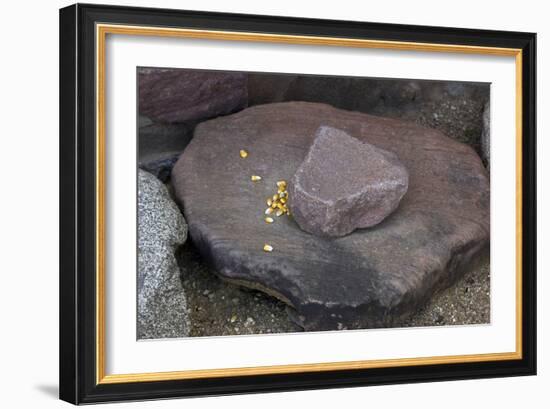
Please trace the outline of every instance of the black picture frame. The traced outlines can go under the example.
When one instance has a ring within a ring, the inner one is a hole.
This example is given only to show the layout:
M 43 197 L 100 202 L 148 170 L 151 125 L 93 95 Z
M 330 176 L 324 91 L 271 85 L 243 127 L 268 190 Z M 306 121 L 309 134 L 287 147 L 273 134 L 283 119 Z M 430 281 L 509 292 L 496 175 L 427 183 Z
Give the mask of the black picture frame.
M 60 10 L 60 313 L 60 398 L 73 404 L 196 396 L 314 389 L 526 375 L 536 375 L 536 90 L 536 34 L 530 33 L 371 23 L 158 9 L 77 4 Z M 98 360 L 96 348 L 97 297 L 96 276 L 96 132 L 96 69 L 96 23 L 185 28 L 339 38 L 345 38 L 521 49 L 522 55 L 522 248 L 522 336 L 521 359 L 312 372 L 137 382 L 127 382 L 104 384 L 97 382 Z

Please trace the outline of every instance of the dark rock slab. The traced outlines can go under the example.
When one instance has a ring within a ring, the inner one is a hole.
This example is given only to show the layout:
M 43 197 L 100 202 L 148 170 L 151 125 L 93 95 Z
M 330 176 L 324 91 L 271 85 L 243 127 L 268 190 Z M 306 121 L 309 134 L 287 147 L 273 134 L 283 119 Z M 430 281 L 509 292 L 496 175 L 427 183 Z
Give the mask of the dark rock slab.
M 291 198 L 289 205 L 294 219 L 303 230 L 320 236 L 337 237 L 346 235 L 358 228 L 370 227 L 379 223 L 396 209 L 408 186 L 408 173 L 395 154 L 359 140 L 338 129 L 322 125 L 315 133 L 315 138 L 304 160 L 291 180 L 288 191 Z
M 247 106 L 247 73 L 232 73 L 198 70 L 176 69 L 140 68 L 138 72 L 139 112 L 155 121 L 174 123 L 201 120 L 237 111 Z
M 167 184 L 170 179 L 172 169 L 180 155 L 182 151 L 177 151 L 175 152 L 165 152 L 158 154 L 150 155 L 140 158 L 139 164 L 139 168 L 144 170 L 152 174 L 162 182 Z
M 193 136 L 193 132 L 196 122 L 191 122 L 176 124 L 156 123 L 149 121 L 147 117 L 140 116 L 139 121 L 138 139 L 139 145 L 139 158 L 141 159 L 145 157 L 171 151 L 183 151 Z
M 296 320 L 307 330 L 377 327 L 396 325 L 426 302 L 436 291 L 453 283 L 479 254 L 486 250 L 489 239 L 489 183 L 487 171 L 472 148 L 448 138 L 439 132 L 407 122 L 336 109 L 323 104 L 293 102 L 255 106 L 233 115 L 204 122 L 196 128 L 194 137 L 174 167 L 172 177 L 177 199 L 185 204 L 185 214 L 194 243 L 221 276 L 228 280 L 272 294 L 296 309 Z M 304 159 L 316 131 L 322 125 L 338 128 L 363 141 L 395 153 L 409 171 L 409 188 L 397 210 L 381 223 L 369 229 L 362 229 L 342 238 L 321 238 L 302 231 L 291 217 L 281 216 L 272 224 L 264 223 L 265 198 L 272 194 L 277 180 L 290 179 Z M 264 177 L 260 182 L 252 183 L 249 178 L 252 173 Z M 250 153 L 246 159 L 239 158 L 239 150 L 245 148 Z M 275 248 L 270 254 L 262 250 L 264 242 Z
M 178 157 L 192 138 L 194 128 L 196 123 L 192 121 L 177 124 L 159 123 L 152 122 L 150 118 L 140 115 L 138 125 L 138 141 L 139 145 L 138 154 L 138 162 L 140 168 L 152 174 L 165 183 L 169 180 L 172 168 Z
M 138 260 L 137 335 L 138 339 L 143 339 L 187 336 L 189 332 L 189 321 L 186 298 L 180 278 L 179 269 L 175 256 L 176 249 L 186 241 L 187 235 L 187 226 L 183 217 L 177 206 L 172 200 L 166 187 L 152 175 L 140 169 L 138 175 Z
M 490 85 L 486 83 L 399 79 L 391 79 L 285 74 L 251 73 L 249 77 L 249 106 L 274 102 L 301 101 L 327 103 L 337 108 L 408 120 L 437 129 L 454 139 L 471 145 L 481 154 L 480 140 L 483 127 L 482 113 L 485 102 L 489 100 Z

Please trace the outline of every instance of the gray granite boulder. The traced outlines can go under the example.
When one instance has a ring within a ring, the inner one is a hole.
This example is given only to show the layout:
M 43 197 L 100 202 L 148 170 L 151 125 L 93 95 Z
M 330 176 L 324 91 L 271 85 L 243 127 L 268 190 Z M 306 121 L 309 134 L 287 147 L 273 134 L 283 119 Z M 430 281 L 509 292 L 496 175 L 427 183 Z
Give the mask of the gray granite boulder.
M 485 160 L 488 170 L 490 167 L 490 104 L 491 103 L 487 102 L 484 107 L 482 119 L 483 119 L 483 127 L 481 137 L 481 148 L 484 161 Z
M 322 125 L 315 133 L 315 138 L 304 160 L 292 178 L 288 189 L 290 197 L 289 205 L 294 219 L 303 230 L 320 236 L 337 237 L 346 235 L 358 228 L 370 227 L 379 223 L 396 209 L 408 186 L 408 173 L 395 154 L 359 140 L 338 129 Z
M 189 331 L 189 325 L 186 299 L 180 278 L 180 274 L 175 255 L 176 248 L 185 242 L 187 235 L 187 226 L 181 213 L 171 198 L 166 187 L 152 175 L 142 170 L 138 170 L 138 292 L 137 335 L 138 339 L 177 337 L 187 336 Z
M 179 69 L 139 68 L 138 73 L 139 112 L 156 122 L 162 122 L 177 123 L 201 120 L 237 111 L 247 106 L 247 73 L 218 72 L 214 71 Z
M 324 104 L 291 102 L 255 106 L 232 115 L 207 121 L 198 125 L 193 138 L 172 170 L 172 181 L 178 201 L 185 204 L 185 214 L 193 241 L 207 262 L 226 280 L 272 294 L 293 308 L 295 321 L 307 330 L 366 328 L 399 325 L 403 319 L 423 306 L 434 294 L 455 282 L 489 246 L 489 176 L 479 157 L 471 147 L 448 138 L 440 132 L 404 121 L 337 109 Z M 278 180 L 290 180 L 306 156 L 318 128 L 323 125 L 338 128 L 360 140 L 396 154 L 409 173 L 408 190 L 397 209 L 379 224 L 367 229 L 359 229 L 344 237 L 334 238 L 319 237 L 302 231 L 291 216 L 276 217 L 273 224 L 264 223 L 265 199 L 272 195 Z M 248 150 L 248 158 L 242 159 L 239 155 L 240 148 Z M 261 175 L 261 181 L 251 182 L 250 175 Z M 274 247 L 270 253 L 262 250 L 265 243 Z

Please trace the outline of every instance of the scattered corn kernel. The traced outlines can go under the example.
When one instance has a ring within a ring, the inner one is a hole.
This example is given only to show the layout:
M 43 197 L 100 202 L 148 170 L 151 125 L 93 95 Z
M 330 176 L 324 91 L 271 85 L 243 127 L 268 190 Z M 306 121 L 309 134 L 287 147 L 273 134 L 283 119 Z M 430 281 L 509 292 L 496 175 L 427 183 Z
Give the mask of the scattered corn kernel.
M 273 251 L 273 247 L 272 246 L 268 244 L 264 244 L 263 250 L 266 252 L 271 252 Z
M 274 213 L 278 217 L 285 215 L 290 215 L 290 212 L 287 206 L 288 197 L 288 193 L 286 189 L 286 181 L 283 180 L 276 182 L 278 187 L 278 192 L 271 197 L 267 198 L 266 201 L 268 207 L 264 212 L 266 216 L 268 216 Z M 273 223 L 275 220 L 271 217 L 265 217 L 265 223 Z
M 248 156 L 248 152 L 245 150 L 240 150 L 240 152 L 239 153 L 241 158 L 246 158 Z
M 288 194 L 286 190 L 287 182 L 282 180 L 276 182 L 278 192 L 266 200 L 268 208 L 264 212 L 267 217 L 264 219 L 266 223 L 274 223 L 274 219 L 268 216 L 274 212 L 278 218 L 284 214 L 291 215 L 286 205 Z M 263 250 L 266 252 L 273 252 L 273 247 L 268 244 L 264 244 Z M 254 182 L 262 180 L 262 177 L 257 175 L 252 175 L 250 180 Z M 241 158 L 247 158 L 248 152 L 243 149 L 239 151 L 239 153 Z M 231 317 L 231 322 L 235 322 L 237 318 L 235 315 Z

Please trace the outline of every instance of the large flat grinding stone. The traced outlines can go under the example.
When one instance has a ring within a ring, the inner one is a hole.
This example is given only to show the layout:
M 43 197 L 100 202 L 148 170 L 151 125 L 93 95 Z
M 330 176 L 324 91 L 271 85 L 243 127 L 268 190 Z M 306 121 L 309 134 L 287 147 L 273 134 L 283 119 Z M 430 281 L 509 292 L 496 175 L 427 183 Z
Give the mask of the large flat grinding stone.
M 449 138 L 437 131 L 403 121 L 336 109 L 328 105 L 302 102 L 290 102 L 256 106 L 231 115 L 204 122 L 196 128 L 194 137 L 174 167 L 172 177 L 177 198 L 183 204 L 191 236 L 201 253 L 223 278 L 273 294 L 296 309 L 295 319 L 307 330 L 367 328 L 396 325 L 425 302 L 438 290 L 453 283 L 480 253 L 487 249 L 489 241 L 489 182 L 487 172 L 473 149 Z M 316 131 L 322 125 L 338 128 L 356 138 L 396 154 L 409 172 L 409 187 L 398 208 L 380 224 L 337 238 L 322 238 L 302 231 L 290 216 L 280 216 L 272 225 L 264 222 L 265 200 L 276 191 L 276 182 L 281 179 L 290 180 L 307 153 Z M 273 245 L 273 252 L 263 252 L 264 242 Z M 246 149 L 250 154 L 243 160 L 239 155 L 239 149 Z M 251 182 L 250 175 L 261 175 L 262 181 Z

